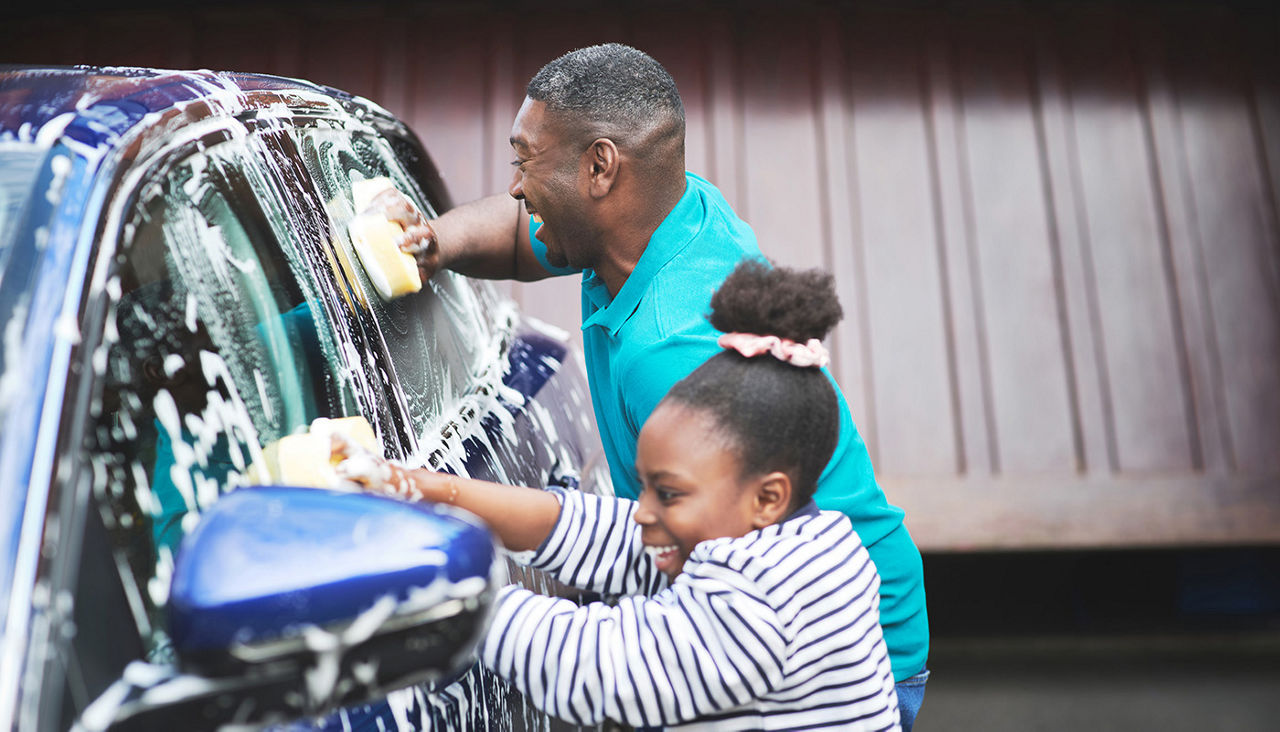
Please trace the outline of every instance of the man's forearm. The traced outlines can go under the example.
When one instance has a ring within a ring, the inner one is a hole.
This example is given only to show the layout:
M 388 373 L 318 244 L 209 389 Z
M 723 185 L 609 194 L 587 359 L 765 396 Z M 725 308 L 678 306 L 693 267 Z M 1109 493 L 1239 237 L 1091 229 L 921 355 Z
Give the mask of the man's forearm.
M 537 264 L 528 245 L 527 222 L 521 203 L 505 194 L 498 194 L 455 207 L 429 223 L 435 231 L 441 266 L 469 276 L 488 279 L 516 279 L 526 281 L 544 278 L 549 274 Z

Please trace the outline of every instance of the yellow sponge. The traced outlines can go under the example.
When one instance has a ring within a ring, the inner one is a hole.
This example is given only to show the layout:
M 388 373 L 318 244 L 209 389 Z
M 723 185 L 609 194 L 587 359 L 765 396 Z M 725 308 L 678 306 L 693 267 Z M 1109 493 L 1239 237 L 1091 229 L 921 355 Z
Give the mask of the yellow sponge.
M 354 247 L 371 282 L 381 297 L 387 300 L 420 290 L 423 285 L 414 257 L 403 252 L 396 246 L 396 240 L 404 231 L 400 225 L 374 213 L 360 213 L 347 224 Z M 394 185 L 389 178 L 374 178 L 354 182 L 351 187 L 356 211 L 364 211 L 377 194 Z
M 373 199 L 379 194 L 388 189 L 394 188 L 394 182 L 386 176 L 353 181 L 351 185 L 354 209 L 357 214 L 365 211 L 371 204 Z
M 339 461 L 331 456 L 331 434 L 337 431 L 361 447 L 381 456 L 382 451 L 372 427 L 363 416 L 341 418 L 315 420 L 307 433 L 284 436 L 264 447 L 262 459 L 251 466 L 247 474 L 249 482 L 326 488 L 339 486 L 340 481 L 334 468 Z

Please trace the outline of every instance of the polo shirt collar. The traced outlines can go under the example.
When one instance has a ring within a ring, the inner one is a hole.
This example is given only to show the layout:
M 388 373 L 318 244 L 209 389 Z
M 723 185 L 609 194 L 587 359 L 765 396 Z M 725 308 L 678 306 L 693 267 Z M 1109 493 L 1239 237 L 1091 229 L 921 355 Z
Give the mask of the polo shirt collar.
M 582 330 L 595 326 L 605 327 L 613 336 L 635 312 L 654 277 L 674 256 L 684 249 L 702 228 L 705 215 L 704 203 L 686 174 L 686 188 L 681 198 L 652 235 L 640 259 L 618 293 L 611 299 L 606 285 L 593 270 L 584 270 L 583 291 L 598 309 L 583 321 Z

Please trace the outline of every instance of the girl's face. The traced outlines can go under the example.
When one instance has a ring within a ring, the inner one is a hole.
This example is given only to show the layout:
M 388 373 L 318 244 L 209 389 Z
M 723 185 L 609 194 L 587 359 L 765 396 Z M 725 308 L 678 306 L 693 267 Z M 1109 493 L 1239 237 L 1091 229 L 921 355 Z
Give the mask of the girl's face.
M 642 526 L 642 542 L 655 558 L 658 569 L 674 579 L 695 547 L 701 541 L 725 537 L 737 537 L 784 519 L 790 498 L 790 485 L 783 473 L 770 473 L 763 476 L 741 477 L 738 459 L 721 434 L 715 420 L 706 412 L 676 404 L 662 404 L 647 420 L 638 438 L 636 467 L 643 486 L 634 520 Z

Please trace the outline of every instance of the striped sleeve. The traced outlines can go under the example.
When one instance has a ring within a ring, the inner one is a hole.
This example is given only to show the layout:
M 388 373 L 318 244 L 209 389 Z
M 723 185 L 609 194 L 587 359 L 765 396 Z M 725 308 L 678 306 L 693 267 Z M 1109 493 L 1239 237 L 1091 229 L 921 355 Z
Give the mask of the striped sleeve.
M 656 569 L 652 559 L 643 551 L 639 526 L 632 518 L 637 504 L 630 500 L 592 495 L 573 490 L 556 490 L 562 506 L 560 515 L 552 531 L 528 561 L 529 565 L 547 572 L 564 584 L 581 589 L 615 595 L 653 595 L 668 584 L 667 577 Z
M 709 568 L 708 572 L 674 586 L 654 598 L 628 597 L 611 607 L 601 602 L 580 606 L 568 600 L 538 595 L 516 587 L 504 588 L 498 598 L 490 627 L 481 649 L 483 663 L 515 685 L 535 706 L 554 716 L 580 725 L 596 724 L 607 718 L 635 726 L 677 725 L 745 705 L 770 693 L 783 679 L 786 651 L 785 633 L 775 613 L 742 575 L 727 568 Z

